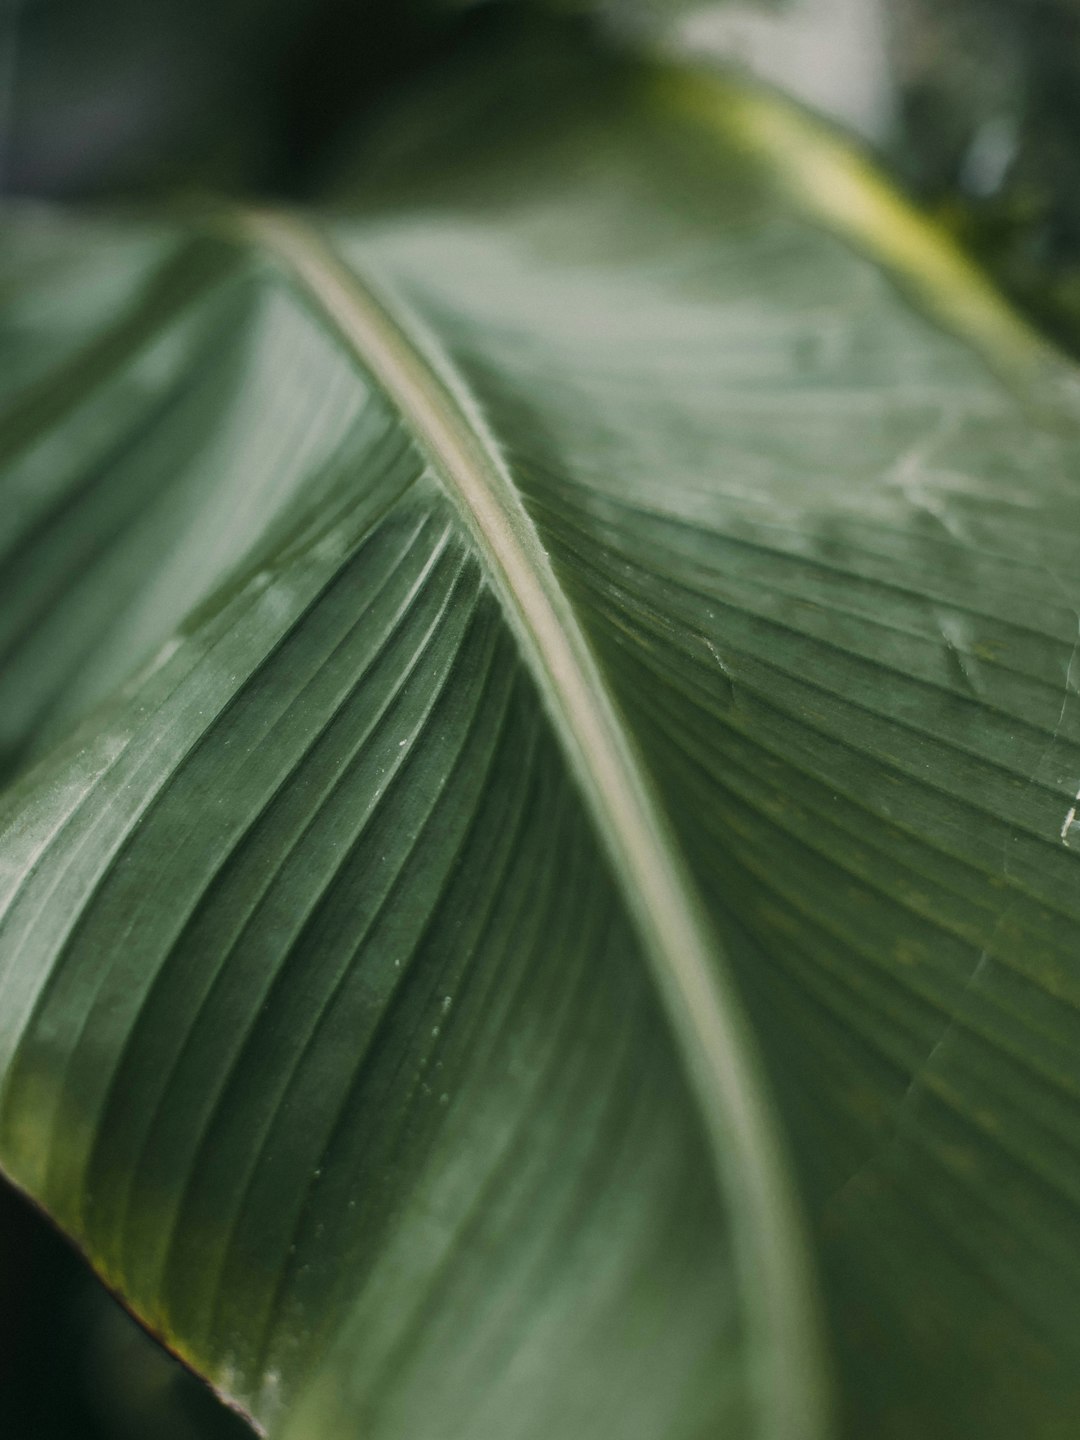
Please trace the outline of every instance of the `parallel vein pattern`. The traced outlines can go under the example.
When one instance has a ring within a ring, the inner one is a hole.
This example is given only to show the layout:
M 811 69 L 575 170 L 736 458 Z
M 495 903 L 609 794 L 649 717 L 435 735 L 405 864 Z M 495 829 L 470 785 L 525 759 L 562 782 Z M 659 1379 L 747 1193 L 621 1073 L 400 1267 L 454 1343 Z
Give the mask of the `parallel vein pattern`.
M 476 222 L 451 205 L 384 228 L 375 254 L 443 336 L 473 386 L 638 741 L 742 978 L 785 1108 L 823 1256 L 852 1432 L 888 1435 L 1067 1434 L 1080 1401 L 1080 1168 L 1080 984 L 1075 963 L 1079 892 L 1070 812 L 1080 780 L 1080 593 L 1074 580 L 1080 432 L 1067 409 L 1042 418 L 995 381 L 981 357 L 927 325 L 868 264 L 804 225 L 738 167 L 719 175 L 630 120 L 617 135 L 591 133 L 592 167 L 576 192 L 559 138 L 537 142 L 527 203 L 504 199 L 511 186 L 496 148 L 470 174 Z M 628 241 L 621 221 L 631 169 L 650 229 Z M 1075 380 L 1043 355 L 1049 409 L 1075 392 Z M 573 232 L 570 217 L 588 210 L 589 235 Z
M 457 107 L 464 90 L 423 96 L 364 157 L 366 218 L 335 224 L 329 242 L 256 220 L 257 247 L 143 234 L 128 241 L 109 323 L 92 305 L 5 348 L 18 361 L 2 449 L 1 687 L 10 782 L 0 843 L 0 1164 L 46 1205 L 146 1321 L 276 1436 L 390 1440 L 698 1440 L 708 1435 L 804 1440 L 823 1433 L 806 1280 L 746 1166 L 768 1150 L 768 1099 L 755 1088 L 739 1135 L 732 1095 L 703 1082 L 690 1012 L 669 1020 L 657 997 L 671 936 L 650 927 L 649 865 L 630 853 L 566 695 L 583 684 L 643 776 L 652 848 L 663 848 L 721 999 L 733 964 L 810 1215 L 843 1404 L 836 1432 L 882 1438 L 1072 1435 L 1080 1396 L 1080 976 L 1077 971 L 1080 617 L 1075 379 L 1047 356 L 1043 414 L 999 384 L 984 357 L 916 311 L 880 272 L 782 191 L 792 166 L 748 157 L 739 127 L 695 141 L 601 77 L 557 106 L 549 56 L 538 87 L 510 63 L 485 71 L 515 147 Z M 503 483 L 554 621 L 573 625 L 569 681 L 461 482 Z M 381 312 L 363 278 L 374 273 L 417 324 Z M 52 239 L 40 283 L 55 286 L 63 240 Z M 374 332 L 343 313 L 360 298 Z
M 696 1090 L 721 1186 L 734 1196 L 734 1211 L 749 1218 L 735 1248 L 744 1259 L 745 1283 L 763 1354 L 775 1356 L 774 1369 L 765 1364 L 758 1403 L 765 1433 L 815 1432 L 820 1423 L 819 1378 L 823 1364 L 803 1243 L 788 1191 L 789 1181 L 772 1135 L 771 1123 L 722 954 L 703 919 L 638 756 L 627 741 L 626 728 L 496 444 L 435 339 L 417 330 L 415 315 L 396 313 L 310 232 L 286 221 L 255 221 L 255 234 L 279 259 L 396 407 L 463 516 L 526 657 L 621 882 Z
M 635 932 L 531 678 L 469 538 L 395 413 L 265 270 L 244 278 L 255 314 L 273 315 L 274 440 L 263 396 L 256 459 L 274 454 L 273 508 L 236 518 L 229 579 L 198 606 L 146 575 L 166 639 L 111 697 L 9 789 L 2 900 L 3 1142 L 6 1169 L 84 1243 L 100 1271 L 151 1326 L 268 1429 L 398 1435 L 695 1434 L 718 1417 L 741 1429 L 756 1408 L 749 1357 L 760 1343 L 698 1110 L 657 1005 Z M 291 402 L 290 368 L 319 364 L 318 393 L 339 398 L 331 427 Z M 131 615 L 97 614 L 99 654 L 108 655 Z M 112 398 L 105 380 L 72 408 L 71 425 Z M 226 408 L 219 445 L 231 453 L 246 412 Z M 157 432 L 134 421 L 132 474 Z

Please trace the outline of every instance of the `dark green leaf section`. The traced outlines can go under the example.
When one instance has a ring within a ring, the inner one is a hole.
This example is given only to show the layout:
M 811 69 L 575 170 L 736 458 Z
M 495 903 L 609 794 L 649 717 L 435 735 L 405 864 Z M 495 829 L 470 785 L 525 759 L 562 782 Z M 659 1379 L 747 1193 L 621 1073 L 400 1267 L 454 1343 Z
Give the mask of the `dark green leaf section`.
M 788 1118 L 827 1275 L 851 1434 L 1067 1436 L 1080 1406 L 1080 978 L 1077 974 L 1080 595 L 1074 561 L 1080 517 L 1075 379 L 1017 330 L 1014 349 L 982 356 L 929 326 L 884 276 L 733 169 L 665 149 L 655 134 L 626 126 L 616 138 L 595 130 L 578 178 L 569 178 L 564 141 L 547 139 L 531 156 L 529 201 L 508 201 L 499 157 L 470 179 L 480 220 L 464 222 L 451 204 L 386 232 L 379 252 L 446 336 L 472 382 L 640 744 L 739 970 Z M 822 223 L 872 238 L 882 197 L 868 185 L 860 196 L 826 191 Z M 777 156 L 777 180 L 812 194 L 823 138 L 807 134 L 807 153 Z M 972 334 L 1011 336 L 1002 316 L 961 298 L 958 291 L 926 300 L 969 321 Z M 715 101 L 714 120 L 745 147 L 743 97 Z M 920 221 L 915 247 L 895 228 L 881 233 L 881 250 L 903 262 L 927 243 Z M 1023 395 L 996 382 L 986 364 L 1028 374 Z M 631 184 L 644 219 L 628 236 L 624 209 Z M 943 242 L 933 267 L 965 277 Z M 921 276 L 906 263 L 897 277 L 907 287 Z
M 102 695 L 222 577 L 260 529 L 249 509 L 267 523 L 296 484 L 309 479 L 304 446 L 333 447 L 333 431 L 314 437 L 304 395 L 294 377 L 277 377 L 265 362 L 248 365 L 264 336 L 282 327 L 281 304 L 256 295 L 235 254 L 205 240 L 182 245 L 143 234 L 141 248 L 131 236 L 119 254 L 160 256 L 160 266 L 125 293 L 113 282 L 120 319 L 104 327 L 94 308 L 75 316 L 62 334 L 44 336 L 46 355 L 64 357 L 47 378 L 31 379 L 38 357 L 32 352 L 9 372 L 17 387 L 4 425 L 5 499 L 3 522 L 3 702 L 5 750 L 10 762 L 40 727 Z M 284 448 L 273 456 L 253 450 L 261 417 L 269 407 L 295 408 Z M 40 219 L 27 226 L 27 247 L 39 243 Z M 213 445 L 229 450 L 235 442 L 244 453 L 214 454 Z M 252 490 L 250 462 L 257 455 L 260 467 Z M 211 539 L 198 532 L 214 513 Z M 32 285 L 23 307 L 34 313 Z M 52 267 L 37 284 L 52 286 Z
M 53 394 L 57 388 L 54 372 L 80 348 L 113 333 L 139 291 L 149 286 L 166 257 L 178 247 L 173 226 L 132 225 L 120 219 L 82 217 L 80 225 L 81 244 L 74 248 L 69 230 L 56 225 L 52 209 L 20 203 L 18 224 L 5 227 L 0 239 L 0 297 L 4 310 L 4 325 L 0 340 L 5 408 L 11 397 L 44 379 L 43 393 Z
M 93 633 L 74 676 L 150 656 L 71 737 L 9 791 L 3 878 L 3 1155 L 7 1172 L 44 1203 L 148 1324 L 273 1430 L 331 1342 L 346 1350 L 319 1434 L 696 1434 L 718 1420 L 745 1430 L 753 1371 L 742 1288 L 700 1126 L 630 924 L 527 671 L 462 526 L 394 415 L 273 274 L 243 266 L 167 323 L 140 298 L 113 336 L 142 335 L 90 393 L 77 393 L 49 438 L 73 462 L 95 422 L 121 432 L 123 460 L 79 481 L 106 523 L 110 488 L 141 520 L 177 494 L 202 518 L 156 553 L 116 527 L 69 592 L 63 614 Z M 173 359 L 159 386 L 118 414 L 114 392 L 157 352 Z M 113 615 L 112 553 L 142 562 L 125 606 Z M 39 544 L 47 552 L 80 526 L 59 508 Z M 151 297 L 187 259 L 167 259 Z M 147 478 L 166 453 L 165 490 Z
M 0 578 L 14 609 L 10 747 L 41 752 L 9 789 L 0 859 L 0 1157 L 156 1329 L 272 1431 L 304 1437 L 681 1437 L 815 1434 L 812 1411 L 777 1428 L 765 1399 L 785 1364 L 761 1329 L 748 1253 L 767 1240 L 710 1167 L 700 1086 L 688 1086 L 604 826 L 561 747 L 559 686 L 538 674 L 441 467 L 301 271 L 196 245 L 131 268 L 130 296 L 104 331 L 86 309 L 25 354 L 5 485 L 30 517 Z M 1077 436 L 1068 375 L 1029 341 L 992 362 L 1042 385 L 1039 408 L 995 379 L 986 357 L 939 329 L 811 210 L 813 184 L 785 195 L 797 166 L 750 157 L 740 97 L 724 94 L 696 136 L 603 81 L 561 103 L 545 58 L 540 107 L 524 75 L 509 154 L 475 98 L 461 112 L 437 93 L 389 124 L 395 159 L 368 154 L 369 215 L 334 226 L 333 243 L 363 288 L 373 281 L 455 384 L 523 499 L 717 932 L 716 967 L 734 961 L 785 1122 L 820 1260 L 848 1433 L 865 1437 L 1071 1436 L 1080 1402 L 1080 990 L 1075 961 L 1080 754 Z M 442 126 L 426 201 L 395 178 L 432 106 Z M 881 198 L 853 168 L 846 234 L 873 239 Z M 982 340 L 1010 327 L 979 321 L 979 288 L 950 311 Z M 48 605 L 25 589 L 40 567 Z

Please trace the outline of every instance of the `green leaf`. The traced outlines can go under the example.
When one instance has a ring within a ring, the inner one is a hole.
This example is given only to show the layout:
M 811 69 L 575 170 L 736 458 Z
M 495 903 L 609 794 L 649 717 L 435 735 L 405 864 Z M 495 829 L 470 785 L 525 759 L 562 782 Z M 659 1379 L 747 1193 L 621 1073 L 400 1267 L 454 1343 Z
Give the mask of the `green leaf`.
M 312 222 L 255 213 L 157 230 L 32 216 L 14 230 L 26 314 L 4 444 L 1 703 L 12 767 L 0 853 L 0 1157 L 148 1325 L 274 1436 L 573 1437 L 1067 1436 L 1080 1404 L 1080 1217 L 1076 805 L 1080 785 L 1075 380 L 937 234 L 836 140 L 755 93 L 687 77 L 600 75 L 537 51 L 531 69 L 492 63 L 406 103 L 369 143 L 350 215 Z M 33 321 L 112 253 L 109 295 Z

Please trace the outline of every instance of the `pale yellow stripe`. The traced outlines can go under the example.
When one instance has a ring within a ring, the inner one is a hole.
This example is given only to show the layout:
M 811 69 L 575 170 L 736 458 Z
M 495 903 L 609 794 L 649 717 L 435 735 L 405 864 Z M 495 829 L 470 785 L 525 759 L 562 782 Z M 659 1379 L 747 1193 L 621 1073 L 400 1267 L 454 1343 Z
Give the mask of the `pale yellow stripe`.
M 994 368 L 1018 379 L 1030 379 L 1060 364 L 1057 352 L 1014 311 L 979 267 L 948 234 L 901 193 L 863 155 L 828 126 L 775 95 L 712 74 L 669 67 L 656 71 L 653 91 L 667 109 L 704 124 L 758 158 L 812 220 L 817 220 L 896 276 L 945 325 L 978 349 Z

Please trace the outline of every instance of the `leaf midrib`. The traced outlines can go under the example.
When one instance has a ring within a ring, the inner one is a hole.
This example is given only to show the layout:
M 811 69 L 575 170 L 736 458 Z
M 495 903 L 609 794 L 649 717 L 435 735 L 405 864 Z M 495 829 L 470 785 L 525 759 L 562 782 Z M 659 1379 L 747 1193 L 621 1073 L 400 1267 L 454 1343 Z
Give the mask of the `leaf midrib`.
M 468 530 L 530 666 L 633 916 L 699 1109 L 718 1182 L 731 1203 L 737 1231 L 734 1249 L 757 1343 L 765 1348 L 766 1365 L 754 1367 L 760 1434 L 768 1440 L 814 1440 L 828 1430 L 824 1358 L 812 1270 L 793 1191 L 755 1052 L 731 971 L 679 855 L 671 830 L 591 649 L 499 450 L 468 388 L 436 340 L 402 301 L 363 279 L 307 224 L 291 216 L 257 211 L 237 217 L 242 237 L 273 258 L 309 306 L 394 406 Z

